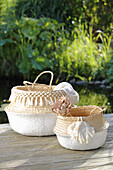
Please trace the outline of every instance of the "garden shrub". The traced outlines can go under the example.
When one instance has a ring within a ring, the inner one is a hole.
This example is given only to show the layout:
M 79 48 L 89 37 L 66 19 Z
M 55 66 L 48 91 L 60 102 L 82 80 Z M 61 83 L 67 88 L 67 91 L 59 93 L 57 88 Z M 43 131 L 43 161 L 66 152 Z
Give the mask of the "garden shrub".
M 55 65 L 57 64 L 56 57 L 55 57 L 57 53 L 61 54 L 61 50 L 62 51 L 60 47 L 61 43 L 63 40 L 63 34 L 65 33 L 61 32 L 61 30 L 62 24 L 58 24 L 58 22 L 52 19 L 48 18 L 32 19 L 34 18 L 22 18 L 18 24 L 20 27 L 19 33 L 20 35 L 21 43 L 18 45 L 21 51 L 21 59 L 19 63 L 19 67 L 20 71 L 24 73 L 25 71 L 25 64 L 28 59 L 30 66 L 29 65 L 26 69 L 26 73 L 28 73 L 28 75 L 31 70 L 37 70 L 41 71 L 45 69 L 53 69 L 53 67 L 55 72 Z M 59 72 L 56 69 L 57 73 Z M 60 32 L 59 30 L 60 28 Z
M 46 17 L 57 20 L 60 23 L 65 23 L 65 27 L 71 34 L 71 32 L 74 27 L 73 23 L 75 22 L 76 25 L 78 25 L 78 22 L 80 18 L 83 24 L 84 23 L 86 22 L 93 27 L 93 32 L 95 32 L 97 30 L 101 30 L 105 32 L 111 32 L 111 28 L 113 25 L 113 15 L 112 17 L 113 9 L 113 1 L 111 0 L 89 0 L 84 0 L 86 1 L 80 0 L 33 0 L 12 0 L 11 11 L 15 11 L 16 15 L 14 15 L 18 18 L 19 18 L 24 15 L 27 17 L 38 18 L 42 17 Z M 5 0 L 7 1 L 9 0 Z
M 44 18 L 44 17 L 39 19 L 22 17 L 19 21 L 17 20 L 10 26 L 9 24 L 2 22 L 1 26 L 1 30 L 2 34 L 1 35 L 0 47 L 1 51 L 0 56 L 1 54 L 1 62 L 5 64 L 1 65 L 1 67 L 2 72 L 6 75 L 11 74 L 13 74 L 14 69 L 15 73 L 19 71 L 20 72 L 26 77 L 27 76 L 28 80 L 32 72 L 35 76 L 37 73 L 37 71 L 41 71 L 47 69 L 54 69 L 55 73 L 58 74 L 58 66 L 59 62 L 58 61 L 57 54 L 61 55 L 62 50 L 61 46 L 65 36 L 66 32 L 61 32 L 61 28 L 64 24 L 57 24 L 59 23 L 55 20 L 48 18 Z M 8 64 L 9 69 L 5 69 L 8 67 L 7 66 L 6 64 Z M 6 34 L 3 33 L 6 32 Z
M 108 64 L 108 69 L 107 73 L 108 77 L 107 82 L 109 83 L 112 88 L 113 86 L 113 52 L 112 55 L 110 62 Z
M 105 31 L 103 32 L 105 33 L 109 32 L 110 35 L 111 31 L 111 27 L 113 26 L 113 14 L 112 16 L 113 10 L 113 1 L 111 0 L 85 0 L 83 4 L 84 14 L 85 12 L 86 21 L 89 22 L 90 26 L 91 24 L 93 28 L 93 32 L 97 30 Z
M 46 17 L 57 20 L 58 23 L 65 23 L 65 27 L 66 29 L 71 31 L 71 30 L 73 27 L 72 20 L 73 22 L 74 18 L 78 18 L 79 20 L 79 16 L 84 15 L 83 12 L 82 4 L 82 0 L 47 0 L 17 0 L 16 3 L 15 9 L 16 15 L 18 18 L 24 15 L 27 17 L 38 18 L 42 17 Z
M 96 43 L 96 41 L 100 36 L 99 34 L 96 38 L 92 36 L 92 27 L 89 28 L 89 35 L 86 28 L 86 30 L 84 29 L 84 25 L 80 25 L 79 29 L 76 29 L 74 33 L 74 40 L 64 51 L 61 56 L 60 62 L 60 66 L 61 74 L 63 74 L 69 77 L 72 76 L 79 78 L 83 80 L 88 80 L 90 81 L 91 79 L 95 80 L 107 78 L 107 74 L 108 64 L 111 58 L 111 54 L 110 43 L 111 38 L 110 38 L 104 35 L 107 35 L 103 33 L 99 33 L 102 35 L 103 34 L 102 44 Z
M 15 75 L 16 77 L 17 70 L 16 61 L 18 58 L 18 49 L 15 42 L 16 42 L 17 34 L 18 27 L 13 22 L 9 25 L 7 22 L 3 21 L 1 21 L 0 26 L 0 64 L 1 62 L 0 68 L 1 72 L 0 76 L 7 76 L 11 75 L 13 76 Z
M 57 82 L 59 78 L 63 80 L 71 76 L 79 78 L 84 80 L 86 79 L 90 81 L 92 79 L 102 79 L 106 78 L 111 75 L 108 64 L 111 58 L 110 47 L 110 43 L 111 37 L 107 37 L 107 35 L 100 31 L 99 31 L 97 35 L 94 35 L 94 31 L 100 29 L 107 33 L 107 30 L 110 34 L 110 26 L 112 26 L 112 17 L 111 13 L 113 12 L 112 4 L 112 0 L 109 1 L 105 0 L 100 1 L 98 0 L 91 1 L 73 0 L 53 0 L 9 0 L 5 1 L 1 0 L 0 12 L 1 16 L 0 21 L 0 62 L 2 63 L 0 66 L 1 72 L 1 76 L 4 75 L 8 76 L 11 75 L 16 76 L 20 74 L 29 79 L 32 74 L 34 78 L 39 72 L 47 69 L 52 70 L 57 78 Z M 101 37 L 101 44 L 96 43 L 99 37 Z M 100 8 L 104 12 L 102 13 L 100 12 Z

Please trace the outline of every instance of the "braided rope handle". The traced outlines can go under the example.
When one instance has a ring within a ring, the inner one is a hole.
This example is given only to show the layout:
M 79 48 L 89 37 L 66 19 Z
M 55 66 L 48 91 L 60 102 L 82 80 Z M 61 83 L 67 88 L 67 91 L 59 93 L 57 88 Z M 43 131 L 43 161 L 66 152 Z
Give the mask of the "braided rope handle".
M 52 92 L 52 85 L 53 77 L 53 73 L 50 71 L 43 71 L 43 72 L 39 74 L 36 78 L 33 83 L 28 81 L 23 81 L 23 83 L 26 87 L 29 92 L 30 90 L 27 84 L 31 84 L 32 86 L 32 90 L 34 86 L 35 85 L 37 80 L 38 80 L 40 76 L 46 73 L 50 73 L 51 75 L 51 77 L 49 87 L 47 85 L 43 84 L 45 86 L 51 90 Z M 42 84 L 38 84 L 36 85 L 40 85 Z
M 27 84 L 31 84 L 32 86 L 32 82 L 27 81 L 23 81 L 23 83 L 26 87 L 29 92 L 30 90 Z
M 53 76 L 53 73 L 50 71 L 44 71 L 38 75 L 34 81 L 32 85 L 32 88 L 36 82 L 39 78 L 40 76 L 46 73 L 50 73 L 51 75 L 50 83 L 49 86 L 51 90 L 52 86 Z
M 98 113 L 101 113 L 107 109 L 107 106 L 101 106 L 101 108 L 104 108 Z M 97 109 L 97 107 L 95 108 L 90 112 L 90 116 L 92 116 L 91 113 Z

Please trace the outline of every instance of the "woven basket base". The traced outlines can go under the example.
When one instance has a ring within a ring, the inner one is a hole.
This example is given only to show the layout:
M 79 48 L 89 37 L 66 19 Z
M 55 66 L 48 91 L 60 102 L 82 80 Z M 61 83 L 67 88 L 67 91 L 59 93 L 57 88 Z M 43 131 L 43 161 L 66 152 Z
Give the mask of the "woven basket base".
M 79 144 L 81 143 L 74 141 L 74 143 L 70 136 L 56 134 L 57 136 L 58 142 L 59 140 L 60 145 L 68 149 L 75 150 L 89 150 L 96 149 L 103 145 L 106 139 L 107 133 L 107 129 L 106 129 L 103 131 L 99 132 L 95 133 L 95 134 L 89 142 L 88 144 Z
M 8 117 L 11 128 L 16 132 L 18 132 L 20 134 L 30 136 L 44 136 L 55 135 L 53 131 L 54 125 L 55 127 L 56 119 L 56 114 L 54 113 L 49 113 L 43 114 L 45 113 L 41 114 L 43 113 L 32 115 L 34 114 L 27 114 L 27 115 L 23 113 L 23 114 L 7 112 Z

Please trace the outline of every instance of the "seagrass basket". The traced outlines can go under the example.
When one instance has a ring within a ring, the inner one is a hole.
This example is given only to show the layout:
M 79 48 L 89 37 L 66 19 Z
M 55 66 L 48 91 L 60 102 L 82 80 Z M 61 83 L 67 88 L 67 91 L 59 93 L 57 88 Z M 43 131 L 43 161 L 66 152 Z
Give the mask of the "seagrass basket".
M 53 87 L 52 84 L 53 77 L 53 73 L 49 71 L 45 71 L 38 75 L 33 83 L 26 81 L 23 82 L 25 86 L 16 86 L 12 88 L 10 98 L 11 103 L 5 108 L 9 121 L 10 124 L 13 130 L 21 134 L 31 136 L 41 136 L 52 135 L 54 134 L 53 129 L 55 125 L 56 121 L 56 114 L 52 112 L 52 107 L 54 102 L 61 97 L 66 95 L 66 93 L 62 90 L 54 90 L 53 92 L 54 86 Z M 51 78 L 50 83 L 48 86 L 44 84 L 36 84 L 36 82 L 41 75 L 46 73 L 50 73 L 51 74 Z
M 102 109 L 101 107 L 93 105 L 88 105 L 90 106 L 82 106 L 70 109 L 68 115 L 64 116 L 60 115 L 61 114 L 57 115 L 56 127 L 55 125 L 54 131 L 57 136 L 57 138 L 59 142 L 63 147 L 74 150 L 87 150 L 99 148 L 102 144 L 103 145 L 106 139 L 107 131 L 108 126 L 109 128 L 109 124 L 105 119 L 103 115 L 103 111 L 107 108 Z

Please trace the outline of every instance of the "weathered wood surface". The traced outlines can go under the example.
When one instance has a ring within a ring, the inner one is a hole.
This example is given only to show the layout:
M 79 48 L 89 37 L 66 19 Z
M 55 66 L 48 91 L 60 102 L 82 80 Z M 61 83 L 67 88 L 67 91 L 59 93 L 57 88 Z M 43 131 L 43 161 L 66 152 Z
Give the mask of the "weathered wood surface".
M 110 122 L 110 126 L 108 130 L 108 133 L 106 141 L 104 145 L 100 148 L 95 150 L 87 151 L 74 151 L 66 149 L 62 147 L 61 147 L 56 138 L 56 136 L 44 137 L 29 137 L 23 136 L 15 132 L 11 129 L 9 124 L 1 124 L 0 127 L 0 169 L 7 169 L 28 170 L 57 170 L 55 169 L 62 170 L 73 170 L 71 169 L 80 170 L 113 170 L 113 114 L 108 114 L 110 115 L 105 115 L 106 119 Z

